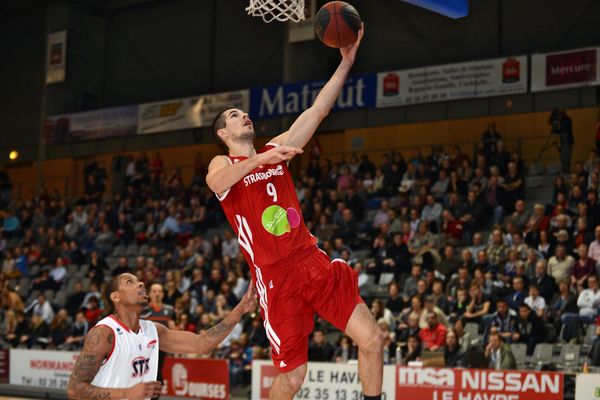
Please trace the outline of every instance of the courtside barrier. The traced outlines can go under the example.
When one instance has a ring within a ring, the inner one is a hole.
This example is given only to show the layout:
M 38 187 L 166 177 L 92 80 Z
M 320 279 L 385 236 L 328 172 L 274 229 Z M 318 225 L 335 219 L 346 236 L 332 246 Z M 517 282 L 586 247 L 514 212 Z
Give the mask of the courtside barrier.
M 2 383 L 2 375 L 3 361 L 6 360 L 6 376 L 10 386 L 30 390 L 34 390 L 28 395 L 35 397 L 45 398 L 48 393 L 56 394 L 55 389 L 61 390 L 64 396 L 70 375 L 75 365 L 78 352 L 42 350 L 12 349 L 10 350 L 0 350 L 0 383 Z M 164 399 L 182 397 L 204 399 L 230 399 L 230 390 L 228 364 L 226 360 L 219 360 L 188 358 L 166 357 L 163 368 L 164 385 L 163 390 Z
M 544 400 L 564 400 L 564 374 L 556 372 L 516 371 L 501 371 L 474 369 L 461 369 L 394 366 L 384 366 L 383 398 L 389 400 L 537 400 L 541 394 Z M 360 400 L 362 396 L 356 364 L 308 363 L 308 370 L 305 382 L 295 398 L 301 399 L 328 400 Z M 252 400 L 268 400 L 268 392 L 278 372 L 270 361 L 255 361 L 253 365 L 252 390 Z

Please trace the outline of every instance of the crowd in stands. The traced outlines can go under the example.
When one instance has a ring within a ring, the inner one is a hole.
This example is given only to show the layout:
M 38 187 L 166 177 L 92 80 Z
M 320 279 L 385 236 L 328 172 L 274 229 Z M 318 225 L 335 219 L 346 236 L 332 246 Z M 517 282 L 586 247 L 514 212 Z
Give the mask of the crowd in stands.
M 332 258 L 344 258 L 357 273 L 360 288 L 385 336 L 385 363 L 418 361 L 425 352 L 439 351 L 449 366 L 466 365 L 469 353 L 477 346 L 493 368 L 515 368 L 508 344 L 523 343 L 531 355 L 539 342 L 580 341 L 588 326 L 597 323 L 600 295 L 597 271 L 600 259 L 600 161 L 594 151 L 586 163 L 576 163 L 569 177 L 557 176 L 552 197 L 526 202 L 526 167 L 517 152 L 506 149 L 493 123 L 483 135 L 480 149 L 473 155 L 465 154 L 459 146 L 435 147 L 426 155 L 416 148 L 408 157 L 398 152 L 383 153 L 377 166 L 366 154 L 359 156 L 353 154 L 336 161 L 314 155 L 296 177 L 296 188 L 306 225 L 319 240 L 319 245 Z M 172 328 L 197 332 L 218 323 L 246 292 L 250 274 L 235 237 L 225 226 L 220 204 L 205 186 L 206 167 L 200 155 L 195 161 L 193 181 L 185 184 L 177 167 L 167 172 L 159 152 L 135 157 L 121 153 L 114 158 L 109 171 L 95 161 L 86 165 L 84 173 L 85 191 L 79 199 L 64 199 L 57 193 L 41 193 L 33 199 L 14 201 L 3 209 L 0 251 L 2 256 L 0 341 L 4 346 L 77 350 L 91 327 L 106 313 L 102 292 L 109 277 L 129 271 L 148 284 L 151 302 L 146 316 Z M 251 360 L 269 357 L 269 343 L 258 312 L 244 319 L 212 356 L 229 358 L 234 383 L 248 382 Z M 319 320 L 309 348 L 309 360 L 343 362 L 357 358 L 357 349 L 349 338 L 333 331 L 327 323 Z M 466 329 L 474 323 L 478 331 Z

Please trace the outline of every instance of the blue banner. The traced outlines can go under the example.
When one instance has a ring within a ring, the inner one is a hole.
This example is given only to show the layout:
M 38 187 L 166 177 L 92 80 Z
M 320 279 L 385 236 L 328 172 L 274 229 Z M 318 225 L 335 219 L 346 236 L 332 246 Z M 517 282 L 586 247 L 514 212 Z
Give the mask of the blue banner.
M 418 6 L 454 19 L 462 18 L 467 16 L 469 11 L 469 4 L 468 0 L 402 0 L 405 2 Z
M 250 117 L 256 119 L 269 118 L 290 115 L 299 114 L 310 107 L 321 89 L 327 81 L 309 81 L 286 84 L 255 87 L 251 89 L 250 104 Z M 375 108 L 377 87 L 376 74 L 349 76 L 334 106 L 334 110 L 342 110 L 362 108 Z

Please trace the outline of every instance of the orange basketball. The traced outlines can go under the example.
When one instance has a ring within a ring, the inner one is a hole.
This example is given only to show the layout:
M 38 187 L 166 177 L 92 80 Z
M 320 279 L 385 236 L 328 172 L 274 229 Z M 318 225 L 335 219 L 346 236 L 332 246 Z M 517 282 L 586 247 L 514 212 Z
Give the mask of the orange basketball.
M 330 47 L 337 48 L 348 46 L 356 41 L 361 27 L 361 19 L 356 9 L 348 3 L 341 1 L 331 1 L 323 6 L 316 15 L 315 32 L 318 38 L 325 44 Z

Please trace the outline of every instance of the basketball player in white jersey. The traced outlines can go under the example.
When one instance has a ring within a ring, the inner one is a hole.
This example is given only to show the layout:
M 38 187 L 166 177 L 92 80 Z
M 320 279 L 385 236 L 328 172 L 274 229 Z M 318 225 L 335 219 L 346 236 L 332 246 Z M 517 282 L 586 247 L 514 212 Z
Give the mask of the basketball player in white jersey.
M 256 303 L 252 284 L 240 302 L 219 324 L 197 335 L 190 332 L 171 330 L 164 326 L 140 318 L 142 311 L 147 307 L 149 299 L 144 284 L 130 273 L 123 273 L 112 279 L 107 286 L 106 301 L 113 313 L 99 322 L 86 336 L 83 348 L 78 358 L 68 383 L 67 392 L 69 399 L 93 400 L 102 399 L 118 399 L 137 400 L 148 399 L 160 395 L 161 385 L 157 380 L 158 364 L 158 350 L 174 353 L 184 353 L 205 354 L 210 352 L 222 342 L 239 321 L 244 314 L 255 309 Z

